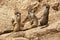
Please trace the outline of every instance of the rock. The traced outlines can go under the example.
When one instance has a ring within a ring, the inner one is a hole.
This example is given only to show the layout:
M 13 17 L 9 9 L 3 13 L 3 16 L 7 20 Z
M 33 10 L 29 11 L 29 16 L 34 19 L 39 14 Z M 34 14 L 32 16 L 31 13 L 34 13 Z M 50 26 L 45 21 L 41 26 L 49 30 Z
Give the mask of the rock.
M 6 33 L 8 34 L 4 34 L 0 35 L 0 39 L 3 40 L 9 35 L 12 33 Z
M 59 3 L 55 3 L 53 7 L 52 8 L 57 11 L 59 10 Z
M 26 22 L 23 29 L 26 30 L 24 29 L 28 29 L 32 28 L 32 26 L 30 22 L 31 21 L 27 22 Z
M 0 40 L 60 40 L 60 3 L 59 2 L 60 2 L 60 0 L 14 0 L 12 1 L 12 0 L 0 0 L 0 33 L 1 35 L 0 35 Z M 44 10 L 45 7 L 43 7 L 42 5 L 48 2 L 49 5 L 50 5 L 50 11 L 49 12 L 50 14 L 49 14 L 49 26 L 46 27 L 45 28 L 41 28 L 42 26 L 39 26 L 35 28 L 32 28 L 32 26 L 31 26 L 29 21 L 25 23 L 24 27 L 21 29 L 25 31 L 19 31 L 19 32 L 4 33 L 4 34 L 1 34 L 2 33 L 10 30 L 13 30 L 14 27 L 12 26 L 11 20 L 12 20 L 13 17 L 14 17 L 14 11 L 16 11 L 14 9 L 17 8 L 21 14 L 21 24 L 25 19 L 27 17 L 28 14 L 28 10 L 29 8 L 34 8 L 37 7 L 35 14 L 37 17 L 39 21 L 40 24 L 40 19 L 39 18 L 41 18 L 41 15 L 43 14 Z M 25 30 L 25 29 L 29 29 L 29 30 Z M 58 10 L 58 11 L 55 11 L 55 10 Z M 58 3 L 56 4 L 56 3 Z M 53 9 L 55 9 L 53 10 Z M 58 4 L 59 4 L 59 5 Z M 31 28 L 31 29 L 30 28 Z
M 51 39 L 55 40 L 59 40 L 60 36 L 59 38 L 60 34 L 60 31 L 59 33 L 54 33 L 48 34 L 44 36 L 40 37 L 40 40 L 53 40 Z
M 25 36 L 25 32 L 23 31 L 19 31 L 21 32 L 13 32 L 8 35 L 6 35 L 6 38 L 10 38 L 11 36 L 11 38 L 20 37 L 24 37 Z
M 28 14 L 29 13 L 25 10 L 23 10 L 21 14 L 21 24 L 24 20 L 25 21 L 26 18 Z
M 3 40 L 30 40 L 28 39 L 23 37 L 19 37 L 17 38 L 7 38 Z
M 13 30 L 12 22 L 11 21 L 14 11 L 15 10 L 13 10 L 8 7 L 4 5 L 4 7 L 3 5 L 0 9 L 0 33 L 5 31 L 12 30 Z M 4 11 L 4 12 L 3 13 L 3 11 Z

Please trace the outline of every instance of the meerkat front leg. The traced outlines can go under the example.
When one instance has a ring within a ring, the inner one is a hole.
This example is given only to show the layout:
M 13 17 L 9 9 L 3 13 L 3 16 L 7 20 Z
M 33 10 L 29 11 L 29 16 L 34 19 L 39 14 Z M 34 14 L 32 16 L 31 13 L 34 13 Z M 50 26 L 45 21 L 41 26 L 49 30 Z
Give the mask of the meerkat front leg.
M 11 20 L 13 26 L 15 27 L 16 23 L 14 18 L 12 18 L 12 22 Z

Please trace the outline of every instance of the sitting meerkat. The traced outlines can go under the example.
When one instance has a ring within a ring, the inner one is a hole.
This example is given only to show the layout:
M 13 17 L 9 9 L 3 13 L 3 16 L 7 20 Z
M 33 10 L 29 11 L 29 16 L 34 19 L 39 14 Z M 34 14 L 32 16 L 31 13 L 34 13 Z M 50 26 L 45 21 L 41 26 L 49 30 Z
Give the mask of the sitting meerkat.
M 34 13 L 36 10 L 32 9 L 30 9 L 28 10 L 28 14 L 27 18 L 22 22 L 25 23 L 26 21 L 30 21 L 30 22 L 33 28 L 34 27 L 38 26 L 38 20 Z M 33 24 L 33 22 L 34 22 L 34 23 Z
M 29 9 L 28 13 L 29 17 L 30 22 L 31 20 L 31 25 L 35 27 L 38 26 L 38 19 L 35 15 L 34 12 L 36 11 L 33 9 Z M 34 21 L 34 23 L 36 24 L 32 25 Z
M 43 5 L 47 7 L 46 8 L 42 16 L 43 17 L 41 21 L 40 22 L 40 26 L 43 26 L 48 24 L 48 20 L 49 14 L 50 5 L 46 4 Z

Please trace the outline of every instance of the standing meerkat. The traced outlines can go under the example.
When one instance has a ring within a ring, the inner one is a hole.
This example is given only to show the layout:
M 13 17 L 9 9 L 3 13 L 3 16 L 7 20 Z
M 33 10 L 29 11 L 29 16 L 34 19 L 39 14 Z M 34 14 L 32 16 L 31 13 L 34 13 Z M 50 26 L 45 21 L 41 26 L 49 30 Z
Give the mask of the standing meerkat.
M 42 17 L 43 17 L 41 21 L 40 22 L 40 26 L 43 26 L 48 24 L 48 20 L 49 14 L 50 5 L 46 4 L 43 5 L 47 7 L 46 8 L 44 12 Z
M 12 23 L 14 27 L 13 31 L 15 32 L 20 31 L 21 23 L 21 13 L 17 12 L 15 12 L 15 16 L 16 20 L 12 20 Z M 14 24 L 14 22 L 15 22 L 15 23 Z

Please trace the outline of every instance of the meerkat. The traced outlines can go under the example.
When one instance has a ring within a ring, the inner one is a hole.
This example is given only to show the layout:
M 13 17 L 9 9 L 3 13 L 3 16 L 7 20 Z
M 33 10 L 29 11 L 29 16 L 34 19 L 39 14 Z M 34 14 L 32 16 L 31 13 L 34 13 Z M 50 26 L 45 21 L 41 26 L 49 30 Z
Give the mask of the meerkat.
M 9 33 L 14 31 L 15 32 L 20 30 L 20 27 L 21 27 L 21 13 L 18 12 L 15 13 L 16 20 L 15 20 L 12 18 L 12 25 L 15 26 L 13 30 L 6 30 L 5 31 L 0 33 L 1 36 L 3 34 Z M 16 22 L 15 22 L 16 21 Z
M 40 22 L 40 26 L 48 25 L 48 21 L 49 13 L 50 5 L 46 4 L 43 5 L 47 7 L 46 8 L 42 16 L 43 17 L 41 21 Z
M 28 14 L 30 18 L 29 18 L 31 22 L 32 25 L 34 21 L 35 25 L 32 26 L 38 26 L 38 19 L 35 15 L 34 12 L 36 11 L 33 9 L 29 9 Z
M 12 21 L 13 25 L 14 26 L 15 26 L 13 30 L 14 32 L 19 31 L 20 31 L 21 21 L 21 13 L 17 12 L 15 12 L 15 18 L 17 19 Z M 13 22 L 16 21 L 15 23 Z
M 33 27 L 39 26 L 38 25 L 38 20 L 34 13 L 36 11 L 33 9 L 29 9 L 28 11 L 28 15 L 26 19 L 25 18 L 25 22 L 27 20 L 28 22 L 29 20 L 32 26 Z M 33 22 L 34 22 L 34 23 L 33 24 Z

